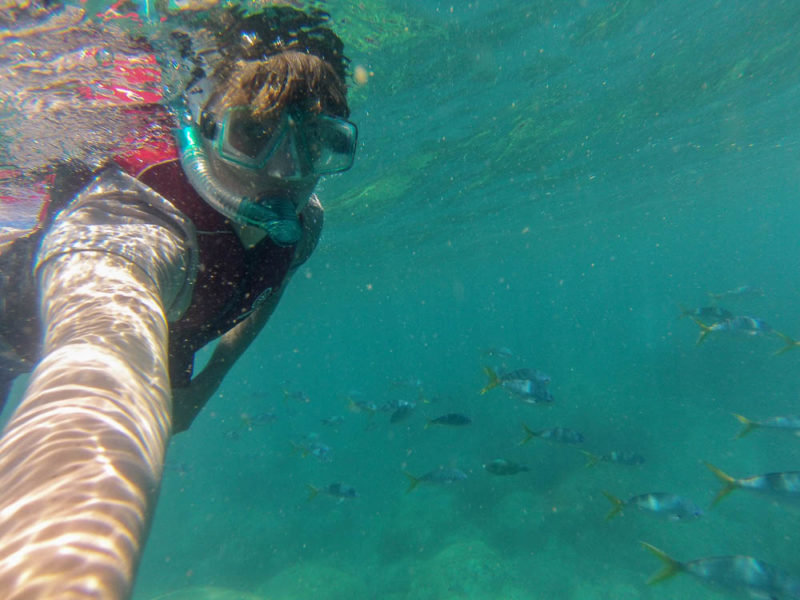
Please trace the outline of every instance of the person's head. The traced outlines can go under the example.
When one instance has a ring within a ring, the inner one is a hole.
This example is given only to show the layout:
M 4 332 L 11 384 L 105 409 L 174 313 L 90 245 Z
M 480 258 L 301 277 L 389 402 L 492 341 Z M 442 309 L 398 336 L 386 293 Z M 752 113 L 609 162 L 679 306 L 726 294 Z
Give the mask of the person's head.
M 190 119 L 178 135 L 183 167 L 197 191 L 210 204 L 236 223 L 261 227 L 279 244 L 292 244 L 300 238 L 301 229 L 297 216 L 304 206 L 320 176 L 345 170 L 352 164 L 356 139 L 356 127 L 345 120 L 349 114 L 344 80 L 346 65 L 341 42 L 325 24 L 327 16 L 322 13 L 307 14 L 288 7 L 273 7 L 256 15 L 235 19 L 217 36 L 222 59 L 209 77 L 204 75 L 186 91 Z

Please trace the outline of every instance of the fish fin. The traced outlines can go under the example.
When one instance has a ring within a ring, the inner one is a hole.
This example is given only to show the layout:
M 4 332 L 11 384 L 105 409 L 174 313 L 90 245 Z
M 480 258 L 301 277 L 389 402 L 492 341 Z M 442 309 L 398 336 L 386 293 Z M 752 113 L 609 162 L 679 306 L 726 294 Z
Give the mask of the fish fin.
M 405 470 L 404 473 L 409 480 L 409 486 L 406 491 L 406 493 L 409 493 L 415 489 L 419 483 L 420 483 L 421 479 L 414 476 Z
M 309 492 L 309 497 L 308 495 L 307 501 L 311 501 L 312 500 L 318 495 L 320 490 L 313 485 L 312 484 L 308 484 Z
M 800 343 L 789 336 L 780 332 L 774 332 L 784 340 L 785 344 L 782 348 L 772 354 L 775 356 L 783 354 L 791 350 L 796 347 L 800 346 Z
M 293 441 L 290 442 L 290 443 L 294 451 L 300 454 L 302 458 L 306 458 L 308 456 L 309 452 L 304 446 Z
M 700 345 L 704 341 L 706 337 L 712 330 L 711 326 L 706 325 L 696 318 L 692 317 L 692 319 L 701 329 L 701 331 L 696 342 L 696 345 Z
M 580 450 L 583 454 L 587 456 L 588 459 L 585 468 L 590 468 L 595 466 L 601 461 L 601 456 L 597 455 L 585 450 Z
M 738 439 L 746 435 L 759 426 L 759 424 L 739 414 L 733 413 L 733 416 L 745 426 L 741 430 L 735 437 L 734 439 Z
M 498 386 L 501 382 L 496 372 L 492 368 L 488 367 L 484 367 L 483 369 L 489 380 L 487 384 L 484 388 L 479 391 L 481 395 Z
M 660 582 L 673 576 L 683 570 L 683 564 L 674 559 L 659 549 L 646 542 L 639 543 L 647 550 L 663 561 L 664 565 L 661 571 L 657 572 L 648 579 L 646 583 L 650 585 Z
M 537 436 L 537 433 L 532 430 L 524 423 L 522 425 L 526 433 L 526 437 L 519 443 L 519 445 L 523 445 L 530 441 L 532 438 Z
M 423 392 L 422 388 L 420 387 L 418 391 L 418 402 L 421 404 L 430 404 L 431 400 L 426 397 Z
M 707 462 L 704 462 L 705 466 L 725 485 L 718 493 L 711 504 L 712 507 L 716 505 L 719 501 L 739 486 L 738 485 L 737 480 L 723 472 L 722 470 Z
M 377 411 L 373 408 L 369 406 L 361 405 L 355 402 L 352 398 L 348 398 L 349 403 L 348 406 L 349 411 L 355 413 L 364 413 L 367 415 L 367 419 L 371 420 Z
M 606 521 L 609 521 L 622 512 L 625 502 L 619 498 L 605 491 L 601 491 L 612 504 L 612 508 L 605 518 Z

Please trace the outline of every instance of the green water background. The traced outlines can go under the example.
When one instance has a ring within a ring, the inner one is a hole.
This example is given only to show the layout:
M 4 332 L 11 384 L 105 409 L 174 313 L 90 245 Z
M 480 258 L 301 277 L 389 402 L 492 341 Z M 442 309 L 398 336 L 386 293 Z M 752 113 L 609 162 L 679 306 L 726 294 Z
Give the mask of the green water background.
M 323 184 L 320 193 L 327 208 L 326 230 L 315 256 L 299 274 L 270 325 L 190 433 L 175 440 L 168 460 L 183 466 L 167 475 L 136 598 L 187 585 L 215 585 L 281 598 L 659 598 L 706 592 L 687 577 L 649 589 L 643 582 L 661 565 L 637 544 L 644 539 L 682 559 L 741 552 L 798 572 L 796 513 L 739 492 L 693 523 L 662 522 L 632 513 L 607 523 L 604 489 L 622 497 L 653 491 L 680 492 L 706 507 L 720 486 L 700 462 L 705 459 L 738 476 L 799 468 L 800 439 L 760 432 L 733 442 L 738 426 L 731 411 L 759 417 L 797 412 L 797 354 L 771 355 L 782 343 L 776 339 L 714 337 L 696 348 L 697 327 L 677 307 L 709 304 L 708 294 L 747 284 L 763 288 L 765 296 L 728 303 L 734 312 L 758 315 L 779 329 L 800 337 L 798 266 L 800 7 L 792 2 L 560 2 L 447 2 L 330 3 L 355 64 L 375 74 L 353 92 L 353 116 L 362 137 L 354 170 Z M 486 348 L 506 345 L 517 354 L 508 366 L 531 366 L 551 374 L 555 405 L 544 409 L 523 404 L 499 390 L 480 397 Z M 565 426 L 583 431 L 587 450 L 637 450 L 648 460 L 640 469 L 603 464 L 589 470 L 574 449 L 539 442 L 520 446 L 523 422 L 534 428 Z M 370 400 L 416 399 L 416 391 L 392 382 L 418 377 L 426 396 L 437 399 L 401 425 L 348 412 L 346 399 L 354 389 Z M 463 483 L 406 492 L 404 469 L 419 475 L 439 465 L 458 466 L 470 475 Z M 336 481 L 351 483 L 362 495 L 354 501 L 306 500 L 308 484 L 320 486 Z M 291 446 L 313 431 L 333 449 L 331 464 L 300 457 Z M 469 414 L 475 422 L 463 430 L 423 429 L 426 418 L 451 410 Z M 533 471 L 501 480 L 480 467 L 498 456 L 527 464 Z M 274 410 L 278 421 L 247 431 L 238 414 Z M 283 399 L 283 387 L 307 394 L 307 405 Z M 334 431 L 319 420 L 336 413 L 347 420 Z
M 733 312 L 757 315 L 785 333 L 800 338 L 798 203 L 800 176 L 800 5 L 794 2 L 638 1 L 461 2 L 339 1 L 325 3 L 356 67 L 370 72 L 367 84 L 351 88 L 352 119 L 361 131 L 357 163 L 350 172 L 323 182 L 318 191 L 326 207 L 326 229 L 315 255 L 297 275 L 273 319 L 189 432 L 172 441 L 161 498 L 133 598 L 143 600 L 193 586 L 212 586 L 277 598 L 507 599 L 512 598 L 619 599 L 712 596 L 687 576 L 650 588 L 644 580 L 661 565 L 637 543 L 644 539 L 682 560 L 721 554 L 749 554 L 799 574 L 797 512 L 738 491 L 694 523 L 669 523 L 630 513 L 607 523 L 604 489 L 623 498 L 650 491 L 675 491 L 707 507 L 720 486 L 700 461 L 711 461 L 735 476 L 800 469 L 800 439 L 760 430 L 738 441 L 733 411 L 757 418 L 797 413 L 799 350 L 772 357 L 783 342 L 774 338 L 713 336 L 695 347 L 698 327 L 680 316 L 679 305 L 706 306 L 709 294 L 753 284 L 765 295 L 726 303 Z M 525 404 L 497 389 L 481 397 L 488 347 L 512 348 L 507 367 L 537 367 L 550 375 L 555 404 L 544 408 Z M 535 429 L 562 425 L 583 431 L 587 451 L 639 451 L 648 461 L 638 469 L 603 463 L 589 469 L 577 450 L 536 440 L 520 447 L 523 422 Z M 369 416 L 348 411 L 349 396 L 376 402 L 419 399 L 417 388 L 395 384 L 409 378 L 421 380 L 425 402 L 403 423 L 390 424 L 388 413 Z M 470 477 L 462 483 L 407 492 L 406 471 L 420 475 L 440 465 L 462 468 Z M 308 502 L 308 484 L 320 487 L 338 481 L 353 485 L 361 496 L 342 502 L 323 495 Z M 487 474 L 481 466 L 495 457 L 525 463 L 532 471 L 503 479 Z M 446 412 L 468 413 L 474 424 L 461 429 L 423 428 L 427 419 Z M 312 433 L 332 448 L 332 461 L 322 462 L 295 450 Z M 247 417 L 272 411 L 276 421 L 249 427 Z M 332 414 L 345 417 L 336 429 L 320 423 Z M 284 390 L 302 393 L 308 402 L 285 397 Z

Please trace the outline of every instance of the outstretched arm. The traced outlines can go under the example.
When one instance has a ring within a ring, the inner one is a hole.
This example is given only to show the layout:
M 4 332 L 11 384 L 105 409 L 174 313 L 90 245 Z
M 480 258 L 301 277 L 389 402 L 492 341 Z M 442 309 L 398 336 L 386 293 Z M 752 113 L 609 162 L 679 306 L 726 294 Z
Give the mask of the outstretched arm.
M 191 268 L 183 259 L 189 254 L 175 221 L 135 223 L 152 208 L 132 191 L 130 195 L 114 193 L 117 211 L 104 212 L 101 204 L 72 212 L 45 237 L 38 270 L 44 331 L 44 356 L 34 371 L 23 400 L 0 439 L 0 593 L 4 600 L 31 599 L 128 598 L 159 488 L 164 456 L 170 432 L 170 400 L 167 367 L 167 309 Z M 97 219 L 117 220 L 98 224 Z

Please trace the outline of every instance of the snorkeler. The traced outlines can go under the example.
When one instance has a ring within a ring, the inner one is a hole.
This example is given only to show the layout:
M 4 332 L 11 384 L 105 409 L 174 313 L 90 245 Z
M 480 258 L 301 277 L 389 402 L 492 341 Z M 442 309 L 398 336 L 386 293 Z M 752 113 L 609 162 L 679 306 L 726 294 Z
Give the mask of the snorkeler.
M 357 131 L 348 119 L 343 46 L 320 11 L 305 13 L 287 6 L 270 6 L 253 15 L 219 9 L 213 13 L 215 52 L 192 48 L 193 35 L 174 33 L 193 75 L 177 102 L 140 102 L 124 109 L 135 114 L 137 126 L 98 169 L 67 160 L 48 174 L 49 205 L 38 228 L 0 246 L 0 400 L 5 400 L 15 376 L 31 371 L 28 386 L 0 441 L 0 594 L 4 598 L 128 598 L 157 497 L 169 435 L 186 429 L 272 314 L 292 274 L 314 250 L 322 224 L 322 206 L 313 191 L 321 176 L 347 170 L 353 162 Z M 205 369 L 193 375 L 194 353 L 213 340 L 220 339 Z M 32 29 L 3 32 L 3 41 L 24 44 Z M 145 55 L 155 51 L 137 38 L 135 44 Z M 108 86 L 110 98 L 118 102 L 119 87 Z M 102 103 L 104 95 L 96 92 L 90 102 Z

